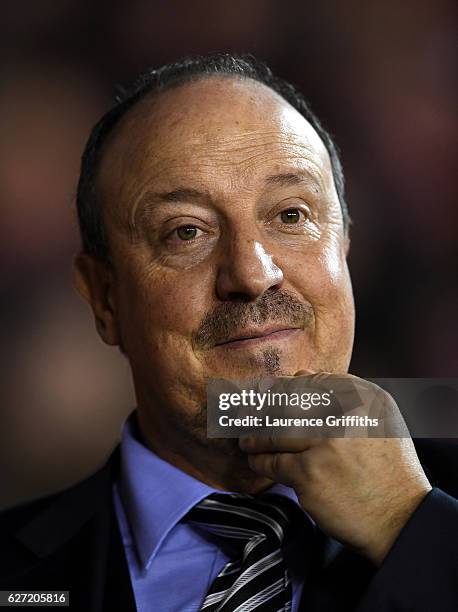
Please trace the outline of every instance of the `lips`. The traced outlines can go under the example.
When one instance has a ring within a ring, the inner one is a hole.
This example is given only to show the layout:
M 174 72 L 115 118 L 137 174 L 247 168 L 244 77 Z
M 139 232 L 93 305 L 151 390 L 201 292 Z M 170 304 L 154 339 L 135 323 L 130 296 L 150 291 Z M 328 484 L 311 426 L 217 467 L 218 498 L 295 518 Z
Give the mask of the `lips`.
M 251 340 L 266 339 L 279 339 L 289 335 L 288 332 L 294 332 L 302 328 L 296 326 L 282 325 L 277 325 L 259 329 L 261 328 L 248 328 L 237 333 L 227 339 L 216 344 L 216 346 L 233 345 L 231 344 L 247 343 Z

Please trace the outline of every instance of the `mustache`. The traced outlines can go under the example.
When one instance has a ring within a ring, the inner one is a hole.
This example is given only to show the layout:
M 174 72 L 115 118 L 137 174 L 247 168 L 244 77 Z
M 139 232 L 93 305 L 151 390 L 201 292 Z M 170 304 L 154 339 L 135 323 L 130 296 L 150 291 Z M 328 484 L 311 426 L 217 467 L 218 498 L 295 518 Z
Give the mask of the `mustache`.
M 223 342 L 230 336 L 245 328 L 249 324 L 262 325 L 268 323 L 279 323 L 305 329 L 310 326 L 313 320 L 313 310 L 311 305 L 303 303 L 292 293 L 286 290 L 268 290 L 254 302 L 241 301 L 230 301 L 219 304 L 210 312 L 206 315 L 192 337 L 192 343 L 195 349 L 206 349 L 211 348 L 217 344 Z

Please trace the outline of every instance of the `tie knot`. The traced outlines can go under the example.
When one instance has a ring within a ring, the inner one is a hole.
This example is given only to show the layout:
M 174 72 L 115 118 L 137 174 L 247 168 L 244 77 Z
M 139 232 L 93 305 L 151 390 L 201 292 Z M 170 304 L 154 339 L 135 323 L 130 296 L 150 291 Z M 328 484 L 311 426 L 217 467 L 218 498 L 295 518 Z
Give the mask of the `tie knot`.
M 279 495 L 269 494 L 259 497 L 242 494 L 225 494 L 213 493 L 199 503 L 189 512 L 188 519 L 203 529 L 216 535 L 235 541 L 239 540 L 243 544 L 253 539 L 262 537 L 269 540 L 275 539 L 278 544 L 282 544 L 293 523 L 295 515 L 300 511 L 297 505 L 287 498 Z

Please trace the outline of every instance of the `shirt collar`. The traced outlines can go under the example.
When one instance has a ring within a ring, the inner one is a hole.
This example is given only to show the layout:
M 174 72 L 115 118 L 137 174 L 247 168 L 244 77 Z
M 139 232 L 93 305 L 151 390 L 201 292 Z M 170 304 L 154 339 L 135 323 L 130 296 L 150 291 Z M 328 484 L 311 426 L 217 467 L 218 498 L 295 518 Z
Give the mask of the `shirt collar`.
M 143 569 L 148 569 L 168 534 L 193 506 L 212 493 L 221 491 L 211 487 L 189 475 L 162 459 L 141 443 L 136 434 L 135 412 L 126 422 L 123 429 L 121 441 L 121 467 L 119 483 L 119 491 L 139 560 Z M 298 503 L 294 490 L 281 484 L 276 484 L 265 492 L 283 495 Z

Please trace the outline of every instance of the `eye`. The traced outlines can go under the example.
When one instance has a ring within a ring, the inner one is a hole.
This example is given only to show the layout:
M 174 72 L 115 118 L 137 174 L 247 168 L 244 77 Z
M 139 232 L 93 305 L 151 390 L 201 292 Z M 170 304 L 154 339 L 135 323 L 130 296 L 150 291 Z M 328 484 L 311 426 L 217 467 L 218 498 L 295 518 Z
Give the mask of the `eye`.
M 297 224 L 301 222 L 306 220 L 306 216 L 303 211 L 297 208 L 291 208 L 281 211 L 280 216 L 282 223 L 289 224 Z
M 180 241 L 188 241 L 193 239 L 197 237 L 199 231 L 201 231 L 197 227 L 190 225 L 186 225 L 176 228 L 175 232 Z

